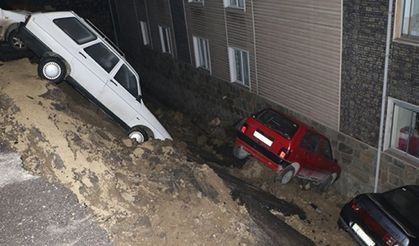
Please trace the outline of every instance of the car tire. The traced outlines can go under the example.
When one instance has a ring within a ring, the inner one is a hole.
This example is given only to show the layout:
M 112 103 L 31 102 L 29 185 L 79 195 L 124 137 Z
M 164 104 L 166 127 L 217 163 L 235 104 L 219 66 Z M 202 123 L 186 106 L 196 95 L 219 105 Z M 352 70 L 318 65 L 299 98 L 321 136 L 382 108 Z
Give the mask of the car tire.
M 240 160 L 242 160 L 246 159 L 249 155 L 249 153 L 248 152 L 244 150 L 242 146 L 238 146 L 236 144 L 233 148 L 233 153 L 234 157 Z
M 130 139 L 134 140 L 139 144 L 143 143 L 149 139 L 149 137 L 146 131 L 143 129 L 139 127 L 135 127 L 129 131 L 128 136 Z
M 294 176 L 295 172 L 295 168 L 294 167 L 290 165 L 278 173 L 275 179 L 275 181 L 276 181 L 282 184 L 286 184 L 290 182 Z
M 9 44 L 14 50 L 19 51 L 25 51 L 27 48 L 25 44 L 21 38 L 18 32 L 17 33 L 17 29 L 13 30 L 9 33 L 7 40 Z
M 319 184 L 318 188 L 320 192 L 324 192 L 328 191 L 328 190 L 333 183 L 334 179 L 334 178 L 332 174 L 330 174 L 326 179 Z
M 53 83 L 57 83 L 61 81 L 65 78 L 66 74 L 66 67 L 64 63 L 60 58 L 56 57 L 45 57 L 40 60 L 40 61 L 38 65 L 38 75 L 43 79 L 45 79 Z

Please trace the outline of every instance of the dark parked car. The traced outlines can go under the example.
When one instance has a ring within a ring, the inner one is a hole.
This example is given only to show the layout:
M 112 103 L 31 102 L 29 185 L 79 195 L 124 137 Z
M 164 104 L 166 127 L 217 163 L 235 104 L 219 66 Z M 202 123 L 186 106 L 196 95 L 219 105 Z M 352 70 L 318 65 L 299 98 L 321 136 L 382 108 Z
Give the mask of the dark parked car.
M 240 125 L 233 153 L 238 159 L 243 159 L 251 155 L 278 174 L 276 180 L 284 184 L 289 182 L 294 176 L 320 184 L 323 190 L 327 189 L 331 184 L 336 181 L 340 174 L 341 168 L 333 158 L 332 151 L 328 138 L 319 133 L 312 128 L 297 120 L 271 109 L 265 109 L 247 118 Z
M 366 245 L 370 246 L 375 245 L 396 246 L 419 245 L 419 186 L 415 185 L 402 187 L 382 193 L 360 194 L 342 207 L 338 223 L 340 227 L 344 229 L 352 235 L 360 245 Z

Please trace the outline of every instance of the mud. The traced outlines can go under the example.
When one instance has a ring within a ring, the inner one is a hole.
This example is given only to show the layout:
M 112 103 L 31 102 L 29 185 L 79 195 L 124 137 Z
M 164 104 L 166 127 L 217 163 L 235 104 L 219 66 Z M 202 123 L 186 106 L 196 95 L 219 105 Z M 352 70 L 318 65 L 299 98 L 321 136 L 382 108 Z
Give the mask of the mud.
M 38 79 L 36 75 L 36 66 L 24 59 L 1 64 L 0 73 L 0 136 L 2 149 L 11 149 L 21 154 L 24 167 L 31 173 L 45 177 L 49 180 L 62 183 L 76 195 L 78 200 L 90 210 L 103 228 L 105 228 L 114 244 L 119 245 L 253 245 L 259 243 L 250 230 L 254 225 L 246 209 L 231 198 L 230 190 L 208 165 L 197 164 L 186 157 L 186 144 L 152 140 L 140 146 L 130 143 L 124 131 L 104 114 L 65 83 L 54 85 Z

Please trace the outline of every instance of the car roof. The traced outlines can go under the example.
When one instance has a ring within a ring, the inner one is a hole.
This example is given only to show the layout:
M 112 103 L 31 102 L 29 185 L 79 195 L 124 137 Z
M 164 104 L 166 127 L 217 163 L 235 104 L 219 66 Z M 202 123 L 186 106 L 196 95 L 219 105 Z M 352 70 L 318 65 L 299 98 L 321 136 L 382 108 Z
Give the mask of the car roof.
M 408 185 L 403 187 L 411 191 L 417 196 L 419 197 L 419 185 Z

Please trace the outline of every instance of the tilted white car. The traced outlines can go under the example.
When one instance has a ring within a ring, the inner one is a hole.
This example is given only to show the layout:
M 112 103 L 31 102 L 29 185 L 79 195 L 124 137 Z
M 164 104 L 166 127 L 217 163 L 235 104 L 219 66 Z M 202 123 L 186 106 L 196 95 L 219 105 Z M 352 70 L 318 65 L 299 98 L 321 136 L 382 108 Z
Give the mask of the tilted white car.
M 18 32 L 19 23 L 24 22 L 26 18 L 30 13 L 26 11 L 13 11 L 5 10 L 0 8 L 0 40 L 5 41 L 9 43 L 11 47 L 17 50 L 23 50 L 27 48 L 24 43 L 19 36 L 17 30 Z
M 41 58 L 38 67 L 38 73 L 41 78 L 54 82 L 65 80 L 74 85 L 78 90 L 101 108 L 129 131 L 129 137 L 140 143 L 145 141 L 149 138 L 163 139 L 172 139 L 170 135 L 143 103 L 139 81 L 139 76 L 124 58 L 121 52 L 100 31 L 73 12 L 50 12 L 46 13 L 35 13 L 29 16 L 25 23 L 19 29 L 19 33 L 27 46 Z

